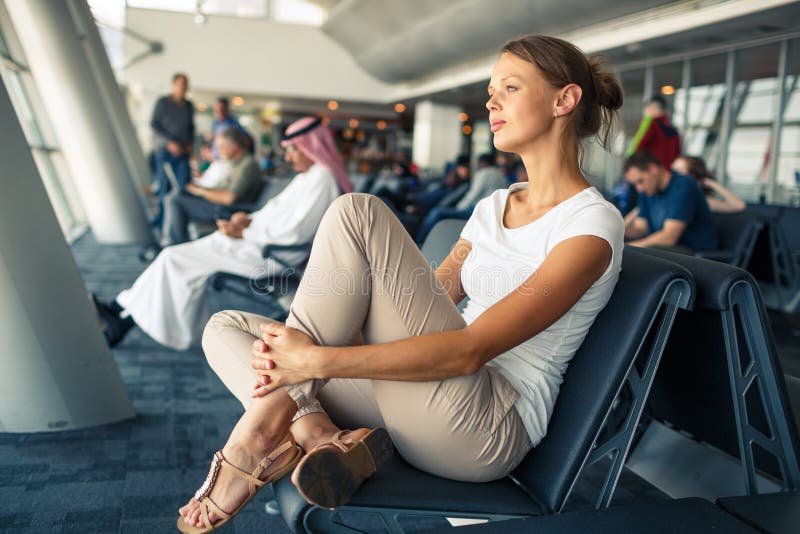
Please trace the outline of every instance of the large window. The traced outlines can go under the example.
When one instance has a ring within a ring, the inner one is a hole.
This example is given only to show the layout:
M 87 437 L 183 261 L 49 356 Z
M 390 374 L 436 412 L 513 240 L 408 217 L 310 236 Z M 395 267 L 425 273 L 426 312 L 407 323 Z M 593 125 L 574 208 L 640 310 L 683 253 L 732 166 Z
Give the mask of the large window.
M 768 180 L 768 165 L 773 121 L 776 111 L 778 51 L 779 47 L 777 42 L 769 45 L 744 49 L 736 52 L 735 89 L 731 112 L 733 125 L 727 152 L 725 171 L 730 187 L 748 200 L 755 201 L 765 197 Z
M 680 114 L 686 116 L 688 122 L 681 128 L 683 153 L 704 158 L 711 168 L 717 168 L 720 155 L 722 130 L 724 123 L 725 98 L 727 93 L 725 84 L 726 62 L 726 54 L 719 54 L 692 60 L 689 68 L 691 81 L 686 100 L 687 110 L 679 109 Z
M 12 31 L 6 12 L 0 2 L 0 74 L 28 143 L 41 178 L 62 230 L 69 241 L 76 238 L 85 227 L 85 218 L 82 207 L 73 187 L 56 139 L 46 119 L 46 115 L 21 51 Z
M 784 198 L 791 204 L 800 205 L 800 39 L 795 39 L 789 43 L 787 57 L 787 74 L 785 82 L 785 105 L 782 119 L 783 125 L 777 163 L 776 185 L 777 195 Z
M 684 154 L 702 157 L 716 176 L 749 202 L 767 201 L 800 205 L 800 39 L 793 37 L 786 41 L 785 77 L 781 78 L 780 68 L 783 46 L 779 39 L 741 44 L 738 49 L 691 53 L 683 60 L 661 63 L 655 62 L 650 66 L 621 66 L 620 78 L 625 91 L 625 105 L 622 111 L 626 145 L 638 121 L 642 101 L 651 93 L 662 92 L 673 111 L 673 122 L 682 135 L 682 150 Z M 783 114 L 779 108 L 781 81 L 784 85 Z M 776 133 L 780 138 L 776 148 Z

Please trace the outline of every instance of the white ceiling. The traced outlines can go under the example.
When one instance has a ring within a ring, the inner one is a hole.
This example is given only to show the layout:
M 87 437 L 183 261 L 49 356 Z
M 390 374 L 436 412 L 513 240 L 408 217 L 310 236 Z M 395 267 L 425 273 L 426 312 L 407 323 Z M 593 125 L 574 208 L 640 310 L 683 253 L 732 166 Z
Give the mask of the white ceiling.
M 495 53 L 508 38 L 531 33 L 558 35 L 659 6 L 684 2 L 665 0 L 617 0 L 613 2 L 593 2 L 582 0 L 342 0 L 332 8 L 322 30 L 343 46 L 366 71 L 385 82 L 404 82 L 426 76 L 454 65 Z

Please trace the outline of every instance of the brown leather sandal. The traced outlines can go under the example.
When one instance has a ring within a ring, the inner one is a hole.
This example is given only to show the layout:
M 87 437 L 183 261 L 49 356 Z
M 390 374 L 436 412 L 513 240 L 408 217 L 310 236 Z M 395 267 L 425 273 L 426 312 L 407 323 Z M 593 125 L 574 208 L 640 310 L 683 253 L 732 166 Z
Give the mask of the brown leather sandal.
M 225 459 L 221 451 L 217 451 L 214 455 L 209 473 L 201 487 L 196 492 L 194 498 L 199 502 L 203 526 L 199 527 L 186 524 L 182 515 L 178 518 L 177 525 L 180 531 L 189 534 L 197 534 L 209 532 L 218 529 L 228 522 L 251 500 L 262 487 L 282 477 L 296 466 L 303 454 L 302 450 L 294 441 L 291 434 L 287 434 L 280 444 L 261 460 L 252 473 L 248 473 L 233 465 Z M 209 496 L 221 469 L 225 469 L 249 482 L 249 496 L 231 513 L 224 512 Z M 283 456 L 287 457 L 264 479 L 259 478 Z M 209 511 L 213 511 L 219 518 L 212 524 L 209 515 Z
M 292 481 L 300 493 L 309 503 L 325 508 L 332 509 L 346 503 L 355 493 L 364 481 L 393 455 L 393 446 L 387 431 L 381 427 L 372 430 L 359 440 L 348 439 L 347 435 L 350 431 L 340 431 L 331 440 L 312 449 L 298 464 L 292 476 Z

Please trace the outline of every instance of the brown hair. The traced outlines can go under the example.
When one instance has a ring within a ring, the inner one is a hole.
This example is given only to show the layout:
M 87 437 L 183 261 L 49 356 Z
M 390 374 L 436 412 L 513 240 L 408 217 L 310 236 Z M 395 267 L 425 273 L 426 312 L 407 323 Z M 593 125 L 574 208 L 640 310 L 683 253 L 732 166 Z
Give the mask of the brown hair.
M 703 180 L 708 179 L 714 180 L 715 178 L 706 166 L 705 161 L 700 157 L 682 155 L 677 158 L 682 158 L 686 160 L 688 165 L 688 174 L 692 177 L 697 180 L 698 184 L 704 191 L 707 195 L 712 193 L 712 189 L 704 185 Z
M 707 167 L 704 160 L 699 157 L 682 155 L 677 157 L 687 160 L 688 166 L 688 174 L 699 181 L 701 181 L 706 178 L 714 179 L 714 177 Z
M 573 44 L 558 38 L 539 35 L 528 35 L 508 42 L 501 48 L 501 53 L 509 53 L 533 63 L 543 74 L 545 78 L 553 87 L 561 88 L 571 83 L 578 85 L 582 90 L 582 96 L 577 108 L 570 114 L 576 141 L 597 135 L 602 146 L 608 148 L 616 116 L 616 112 L 623 104 L 623 91 L 615 75 L 605 68 L 605 59 L 600 56 L 587 56 Z

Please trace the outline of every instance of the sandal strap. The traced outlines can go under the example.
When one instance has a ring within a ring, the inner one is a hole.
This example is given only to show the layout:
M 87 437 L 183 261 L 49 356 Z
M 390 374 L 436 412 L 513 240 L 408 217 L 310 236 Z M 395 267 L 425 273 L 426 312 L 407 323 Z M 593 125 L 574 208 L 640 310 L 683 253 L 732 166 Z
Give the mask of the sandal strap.
M 231 515 L 220 508 L 210 497 L 206 496 L 200 501 L 201 513 L 201 517 L 206 528 L 212 528 L 213 526 L 209 516 L 209 507 L 218 516 L 218 520 L 226 520 L 231 518 Z
M 326 447 L 333 446 L 339 449 L 343 452 L 347 452 L 353 445 L 353 440 L 344 441 L 341 437 L 350 432 L 349 430 L 340 430 L 332 437 L 330 441 L 317 445 L 311 452 L 321 448 Z
M 290 433 L 287 433 L 282 443 L 271 451 L 266 457 L 261 460 L 252 473 L 248 473 L 228 461 L 224 456 L 221 450 L 216 452 L 214 455 L 210 469 L 206 479 L 201 486 L 195 493 L 195 499 L 200 502 L 207 498 L 215 484 L 220 470 L 224 469 L 239 477 L 248 481 L 248 486 L 250 497 L 254 496 L 258 489 L 266 485 L 268 483 L 258 478 L 276 459 L 289 450 L 296 447 L 296 445 Z M 219 512 L 224 513 L 216 504 L 209 500 Z

